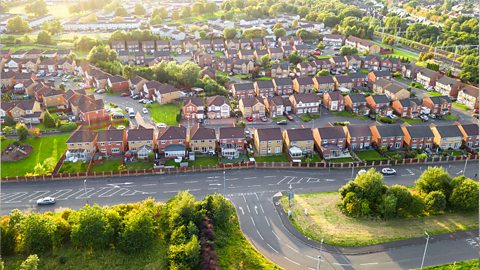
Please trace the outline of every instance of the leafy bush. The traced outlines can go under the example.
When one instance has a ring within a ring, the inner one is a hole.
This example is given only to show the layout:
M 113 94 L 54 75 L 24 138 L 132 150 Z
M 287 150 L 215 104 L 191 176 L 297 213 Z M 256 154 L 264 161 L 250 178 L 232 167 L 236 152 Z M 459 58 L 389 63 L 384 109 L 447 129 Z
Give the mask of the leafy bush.
M 71 214 L 68 221 L 72 224 L 71 240 L 74 245 L 79 248 L 85 248 L 89 249 L 93 248 L 100 249 L 105 248 L 111 241 L 114 235 L 114 230 L 109 222 L 104 210 L 97 205 L 93 206 L 86 205 L 83 209 L 73 214 Z
M 465 179 L 459 183 L 453 188 L 452 193 L 450 198 L 450 202 L 455 209 L 462 211 L 473 211 L 478 210 L 479 191 L 479 187 L 478 182 L 474 181 L 471 179 Z M 457 181 L 457 177 L 452 180 L 452 184 Z
M 61 125 L 59 129 L 60 129 L 61 132 L 70 132 L 75 130 L 78 126 L 76 123 L 72 122 L 69 123 Z
M 55 224 L 52 219 L 40 214 L 31 213 L 22 221 L 20 225 L 22 237 L 21 240 L 22 240 L 21 244 L 23 249 L 28 252 L 42 252 L 47 251 L 52 249 L 53 245 L 55 232 L 56 228 Z
M 450 193 L 450 183 L 451 179 L 447 172 L 446 173 L 442 167 L 428 167 L 416 181 L 416 186 L 418 190 L 426 194 L 428 194 L 434 191 L 441 191 L 447 198 Z
M 433 214 L 439 214 L 443 213 L 446 207 L 446 203 L 447 203 L 445 195 L 440 191 L 432 191 L 425 197 L 425 201 L 426 209 L 429 212 Z
M 146 249 L 152 246 L 155 239 L 155 233 L 153 220 L 152 215 L 153 214 L 146 211 L 140 211 L 138 212 L 133 212 L 126 216 L 124 222 L 124 228 L 122 232 L 119 237 L 119 245 L 120 249 L 127 253 L 135 253 Z

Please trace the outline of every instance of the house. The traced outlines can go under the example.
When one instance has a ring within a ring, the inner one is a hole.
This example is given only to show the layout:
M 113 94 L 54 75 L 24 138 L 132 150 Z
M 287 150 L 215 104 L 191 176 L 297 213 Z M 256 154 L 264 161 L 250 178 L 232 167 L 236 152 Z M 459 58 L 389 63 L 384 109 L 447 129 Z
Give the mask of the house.
M 35 124 L 40 122 L 40 117 L 42 113 L 40 103 L 34 100 L 18 100 L 20 101 L 8 102 L 2 101 L 2 110 L 7 114 L 11 116 L 15 122 L 31 123 Z
M 238 50 L 236 49 L 227 49 L 225 52 L 225 54 L 226 58 L 231 59 L 236 59 L 238 56 Z
M 396 58 L 386 58 L 381 61 L 381 69 L 383 70 L 387 70 L 393 72 L 395 72 L 401 70 L 401 63 L 400 59 Z
M 298 129 L 285 129 L 283 132 L 283 138 L 286 147 L 291 158 L 295 159 L 296 158 L 301 158 L 308 155 L 312 154 L 314 150 L 314 140 L 312 130 L 308 128 L 300 128 Z
M 328 92 L 323 95 L 323 106 L 325 107 L 330 111 L 343 111 L 344 109 L 344 98 L 341 91 L 331 91 L 333 92 Z
M 339 126 L 330 126 L 328 127 L 317 128 L 313 129 L 313 134 L 315 145 L 322 155 L 324 159 L 328 159 L 337 158 L 345 155 L 348 151 L 346 147 L 346 135 L 343 127 Z
M 348 56 L 344 56 L 345 60 L 346 60 L 346 64 L 347 68 L 351 70 L 352 69 L 358 69 L 362 67 L 362 59 L 357 55 L 346 55 Z
M 458 95 L 459 90 L 462 88 L 463 84 L 461 81 L 453 79 L 447 76 L 441 76 L 436 82 L 435 86 L 435 90 L 439 92 L 443 95 L 456 98 Z
M 434 142 L 440 149 L 445 150 L 452 149 L 459 150 L 462 145 L 463 140 L 464 136 L 460 130 L 459 126 L 453 124 L 449 125 L 439 126 L 431 125 L 431 129 L 434 135 Z
M 179 54 L 182 54 L 184 47 L 184 42 L 181 40 L 171 40 L 169 41 L 170 45 L 170 50 L 171 52 L 175 52 Z M 189 44 L 188 42 L 187 48 L 189 48 L 189 50 L 185 52 L 188 53 L 191 51 L 194 51 L 198 49 L 196 44 Z M 157 45 L 158 47 L 158 44 Z M 157 49 L 158 51 L 158 48 Z
M 390 114 L 394 111 L 388 106 L 390 105 L 390 101 L 386 95 L 381 94 L 379 95 L 373 95 L 366 97 L 367 107 L 371 108 L 371 112 L 373 112 L 382 116 L 385 116 Z
M 282 154 L 283 150 L 283 140 L 282 133 L 280 128 L 265 128 L 261 129 L 254 129 L 254 142 L 255 154 L 261 156 L 274 155 L 278 155 Z
M 265 105 L 262 97 L 247 97 L 245 98 L 240 99 L 239 104 L 239 108 L 242 113 L 243 117 L 251 117 L 254 119 L 258 119 L 265 116 Z
M 360 115 L 365 115 L 369 114 L 369 109 L 368 109 L 366 100 L 364 94 L 357 93 L 353 93 L 353 94 L 346 95 L 344 98 L 344 102 L 345 110 L 347 110 L 355 114 Z
M 368 81 L 373 83 L 380 79 L 391 80 L 391 73 L 390 71 L 382 70 L 375 70 L 377 71 L 372 71 L 368 73 Z
M 406 99 L 400 100 L 395 100 L 392 102 L 392 106 L 394 113 L 400 117 L 405 118 L 411 119 L 418 118 L 420 113 L 421 107 L 421 102 L 416 98 L 410 98 Z
M 418 83 L 422 84 L 424 86 L 432 86 L 432 87 L 436 85 L 436 81 L 442 76 L 442 74 L 436 71 L 431 70 L 427 68 L 422 68 L 424 69 L 419 70 L 416 78 Z
M 198 43 L 194 40 L 190 39 L 188 39 L 184 41 L 183 44 L 185 52 L 187 53 L 195 51 L 199 49 Z
M 143 90 L 143 85 L 149 80 L 144 79 L 144 78 L 137 75 L 133 78 L 129 80 L 129 88 L 131 93 L 134 94 L 140 94 Z
M 354 36 L 349 36 L 345 42 L 347 46 L 347 44 L 349 44 L 348 46 L 356 47 L 359 53 L 370 54 L 379 54 L 382 48 L 378 45 L 370 41 L 359 38 Z
M 392 83 L 391 81 L 386 79 L 380 78 L 373 82 L 371 84 L 371 88 L 373 91 L 373 93 L 379 94 L 383 94 L 385 90 L 386 87 Z
M 357 124 L 359 125 L 348 125 L 343 128 L 346 134 L 346 138 L 348 145 L 349 149 L 353 151 L 368 149 L 371 147 L 372 139 L 372 135 L 370 127 L 367 125 L 363 125 Z
M 374 125 L 370 127 L 372 134 L 372 141 L 377 148 L 385 147 L 388 149 L 399 149 L 403 148 L 403 140 L 404 134 L 402 129 L 400 125 L 388 125 L 380 126 Z
M 198 41 L 199 47 L 199 49 L 206 52 L 210 53 L 214 52 L 212 50 L 212 44 L 210 39 L 208 38 L 206 39 L 201 39 Z
M 431 113 L 433 114 L 442 115 L 450 114 L 452 103 L 449 97 L 447 96 L 437 96 L 433 97 L 424 97 L 422 102 L 422 106 L 429 108 Z
M 126 149 L 127 143 L 127 134 L 124 129 L 122 130 L 111 127 L 109 128 L 104 130 L 99 130 L 97 133 L 97 147 L 99 152 L 104 155 L 109 156 L 122 154 L 123 155 Z
M 467 124 L 461 124 L 457 122 L 456 124 L 461 132 L 463 136 L 463 146 L 471 150 L 478 150 L 479 146 L 479 137 L 478 139 L 479 133 L 479 127 L 477 123 Z
M 434 141 L 434 135 L 430 127 L 425 125 L 417 125 L 413 126 L 401 126 L 404 133 L 404 143 L 409 147 L 415 149 L 432 149 Z
M 311 61 L 311 64 L 314 68 L 316 73 L 317 72 L 323 70 L 331 71 L 333 65 L 330 61 L 329 59 L 313 59 L 315 60 Z
M 288 96 L 292 94 L 293 92 L 293 82 L 291 78 L 289 77 L 280 77 L 282 78 L 277 77 L 273 79 L 274 89 L 275 93 L 280 96 Z
M 117 52 L 121 51 L 126 50 L 126 48 L 125 41 L 121 40 L 123 41 L 112 41 L 111 45 L 110 45 L 112 49 L 116 51 Z
M 212 55 L 204 51 L 196 51 L 192 53 L 192 55 L 193 61 L 201 67 L 210 66 L 212 65 L 213 58 Z
M 266 98 L 267 97 L 273 97 L 275 92 L 275 88 L 274 84 L 272 80 L 258 80 L 260 81 L 255 81 L 254 84 L 256 95 L 262 97 Z
M 190 146 L 190 150 L 196 153 L 210 154 L 214 154 L 216 152 L 217 144 L 215 129 L 211 128 L 202 127 L 198 124 L 190 129 L 188 141 Z
M 342 56 L 336 56 L 329 59 L 332 65 L 332 70 L 334 70 L 337 72 L 341 72 L 346 70 L 347 68 L 347 60 Z
M 287 57 L 291 55 L 292 54 L 294 50 L 293 46 L 287 45 L 283 45 L 282 48 L 284 52 L 285 57 Z
M 185 101 L 185 105 L 182 108 L 182 110 L 183 118 L 188 120 L 189 119 L 203 119 L 204 117 L 204 101 L 202 97 L 190 97 Z
M 206 102 L 207 112 L 207 117 L 210 119 L 214 119 L 229 118 L 230 116 L 230 112 L 231 108 L 228 100 L 224 96 L 220 96 L 218 95 L 216 96 L 208 97 Z
M 81 121 L 83 121 L 90 125 L 90 124 L 99 122 L 110 121 L 110 114 L 105 110 L 104 106 L 103 99 L 95 99 L 94 95 L 86 94 L 84 90 L 70 90 L 65 93 L 65 97 L 72 112 L 75 117 Z
M 239 51 L 238 55 L 239 59 L 249 60 L 253 61 L 255 60 L 255 56 L 254 52 L 256 51 L 252 50 L 245 50 L 243 49 Z
M 298 55 L 303 57 L 307 57 L 309 56 L 311 51 L 312 51 L 308 45 L 304 44 L 295 44 L 297 45 L 293 45 L 294 49 L 294 50 Z
M 385 95 L 386 95 L 392 100 L 399 100 L 406 99 L 410 97 L 410 92 L 404 87 L 398 83 L 394 82 L 390 83 L 392 84 L 387 85 L 384 91 Z
M 67 59 L 59 59 L 57 62 L 57 69 L 59 72 L 63 72 L 65 74 L 72 74 L 75 70 L 76 66 L 76 62 L 75 60 Z
M 289 75 L 289 66 L 288 62 L 281 62 L 283 63 L 276 64 L 272 64 L 271 71 L 271 77 L 276 78 L 281 78 L 288 77 Z
M 107 79 L 107 84 L 110 89 L 110 91 L 114 93 L 125 92 L 129 92 L 130 84 L 129 86 L 129 81 L 123 77 L 121 76 L 116 75 L 112 76 L 109 76 Z
M 260 62 L 261 58 L 266 55 L 270 55 L 269 54 L 267 50 L 258 49 L 258 48 L 254 50 L 254 59 L 258 62 Z
M 249 82 L 245 83 L 236 83 L 232 84 L 231 89 L 232 94 L 235 98 L 240 99 L 250 97 L 254 97 L 255 95 L 255 88 L 253 83 Z
M 333 34 L 325 34 L 323 38 L 323 42 L 325 46 L 330 46 L 339 48 L 340 47 L 345 43 L 346 37 L 345 35 Z
M 246 141 L 245 136 L 245 132 L 243 127 L 221 127 L 219 130 L 219 144 L 221 155 L 224 157 L 237 158 L 244 153 Z
M 401 70 L 402 75 L 404 78 L 413 79 L 417 77 L 417 74 L 419 70 L 423 69 L 423 67 L 417 66 L 414 61 L 413 63 L 404 64 L 402 65 Z
M 212 46 L 214 51 L 221 51 L 221 52 L 225 51 L 225 44 L 223 39 L 213 39 L 212 42 Z
M 228 73 L 232 72 L 233 64 L 233 63 L 232 59 L 222 58 L 221 58 L 216 61 L 216 67 L 219 71 Z M 242 68 L 244 67 L 240 65 L 240 72 L 243 72 Z M 245 69 L 246 74 L 248 73 L 248 69 L 246 66 Z
M 279 47 L 269 47 L 268 50 L 269 55 L 272 60 L 282 60 L 284 57 L 284 53 L 283 48 Z
M 314 84 L 315 89 L 319 92 L 321 93 L 325 92 L 334 91 L 336 87 L 336 83 L 333 77 L 334 76 L 330 76 L 326 75 L 328 76 L 316 76 L 313 78 Z
M 141 41 L 141 50 L 146 53 L 153 54 L 156 50 L 155 41 L 151 40 L 147 40 L 149 41 Z
M 349 91 L 353 88 L 353 84 L 352 80 L 349 75 L 335 75 L 334 78 L 336 85 L 336 89 L 344 91 L 345 90 Z
M 70 161 L 79 160 L 88 162 L 92 158 L 96 151 L 97 133 L 88 129 L 80 127 L 74 131 L 70 137 L 66 141 L 67 146 L 67 150 L 65 156 L 66 156 L 66 160 Z
M 368 77 L 367 74 L 359 72 L 355 72 L 353 73 L 349 73 L 348 75 L 350 78 L 351 79 L 353 88 L 359 87 L 363 87 L 367 86 L 368 81 Z
M 126 46 L 127 51 L 132 52 L 139 52 L 140 50 L 140 48 L 139 41 L 126 41 L 126 44 L 127 48 Z
M 252 49 L 252 47 L 250 39 L 242 38 L 241 40 L 240 38 L 239 45 L 240 43 L 240 48 L 243 50 L 248 50 Z
M 137 156 L 138 159 L 147 159 L 153 152 L 155 146 L 154 133 L 154 129 L 149 129 L 144 127 L 140 125 L 137 129 L 129 129 L 127 138 L 128 146 L 128 151 Z
M 301 94 L 295 93 L 289 97 L 289 99 L 292 104 L 292 108 L 295 114 L 317 113 L 318 113 L 320 104 L 320 97 L 315 94 L 311 93 L 307 93 Z
M 56 107 L 62 109 L 67 108 L 68 104 L 65 98 L 65 93 L 63 90 L 52 88 L 49 87 L 48 90 L 42 93 L 42 99 L 44 107 L 48 108 L 49 107 Z
M 150 99 L 159 103 L 164 104 L 172 102 L 172 101 L 181 97 L 180 91 L 173 86 L 174 85 L 160 83 L 156 81 L 149 81 L 143 85 L 143 92 L 146 98 Z
M 171 126 L 160 129 L 157 138 L 157 144 L 158 152 L 165 155 L 165 158 L 171 158 L 184 157 L 186 153 L 187 140 L 186 135 L 186 128 L 182 126 Z
M 296 77 L 293 81 L 293 90 L 297 93 L 309 93 L 314 92 L 314 83 L 312 78 L 310 77 Z
M 228 49 L 233 49 L 238 51 L 240 48 L 240 44 L 237 39 L 226 39 L 225 42 L 225 47 Z
M 381 61 L 382 61 L 381 57 L 372 55 L 367 55 L 364 60 L 363 63 L 363 68 L 371 70 L 376 71 L 381 69 Z
M 309 62 L 300 62 L 302 63 L 298 63 L 296 67 L 298 77 L 299 76 L 304 76 L 313 75 L 314 71 L 313 72 L 313 67 L 311 66 Z
M 480 90 L 476 87 L 469 85 L 464 85 L 459 91 L 458 93 L 457 102 L 458 103 L 465 105 L 470 109 L 478 108 L 479 99 L 478 101 L 478 99 Z
M 253 61 L 251 60 L 239 59 L 235 59 L 237 60 L 233 61 L 233 69 L 234 73 L 241 74 L 248 74 L 252 72 L 255 69 L 255 65 Z
M 285 112 L 284 100 L 282 97 L 278 96 L 275 96 L 264 99 L 265 106 L 267 111 L 269 112 L 269 116 L 272 118 L 278 117 L 282 116 Z

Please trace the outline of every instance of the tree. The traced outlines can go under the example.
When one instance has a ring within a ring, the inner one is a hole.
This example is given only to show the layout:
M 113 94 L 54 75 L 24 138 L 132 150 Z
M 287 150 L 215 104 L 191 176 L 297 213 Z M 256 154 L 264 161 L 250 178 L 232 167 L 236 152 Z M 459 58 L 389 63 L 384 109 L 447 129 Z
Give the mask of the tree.
M 170 262 L 170 269 L 194 269 L 198 265 L 200 258 L 200 243 L 197 236 L 193 235 L 189 241 L 184 244 L 172 245 L 169 246 L 169 255 L 168 255 Z
M 46 22 L 42 24 L 42 29 L 48 32 L 52 35 L 55 35 L 60 33 L 63 32 L 63 27 L 60 21 L 61 20 L 55 19 L 49 22 Z
M 24 260 L 20 266 L 20 270 L 36 270 L 38 269 L 39 259 L 37 255 L 35 254 L 31 254 L 33 255 L 29 255 L 25 261 Z
M 278 38 L 285 37 L 286 35 L 286 30 L 283 28 L 278 28 L 274 30 L 274 35 Z
M 93 47 L 97 45 L 98 41 L 87 36 L 83 36 L 79 39 L 75 40 L 74 44 L 77 49 L 84 52 L 90 51 Z
M 340 54 L 343 55 L 350 55 L 357 54 L 358 52 L 356 48 L 347 46 L 342 46 L 340 49 Z
M 304 60 L 304 58 L 302 56 L 298 55 L 296 51 L 295 51 L 291 53 L 289 57 L 289 62 L 295 65 L 296 65 Z
M 316 75 L 319 76 L 325 76 L 330 75 L 330 71 L 328 70 L 325 69 L 318 71 Z
M 450 191 L 450 186 L 449 186 L 451 179 L 447 172 L 446 173 L 442 167 L 430 167 L 423 172 L 421 176 L 417 179 L 416 184 L 417 189 L 423 193 L 428 194 L 434 191 L 440 191 L 448 198 Z
M 457 184 L 453 189 L 452 194 L 450 198 L 450 202 L 455 209 L 462 211 L 473 211 L 478 210 L 479 191 L 479 187 L 478 182 L 474 181 L 471 179 L 466 179 Z M 456 179 L 454 178 L 452 182 Z
M 134 10 L 134 14 L 138 16 L 142 16 L 145 15 L 146 11 L 143 5 L 139 3 L 135 4 Z
M 168 16 L 168 12 L 166 8 L 165 7 L 161 7 L 153 10 L 152 14 L 152 18 L 157 18 L 157 17 L 162 20 L 166 19 Z
M 37 0 L 34 2 L 26 5 L 25 8 L 26 13 L 30 13 L 35 15 L 37 17 L 46 15 L 48 12 L 47 6 L 44 0 Z
M 128 16 L 128 11 L 123 7 L 119 7 L 115 9 L 114 15 L 118 17 L 124 17 Z
M 260 59 L 260 64 L 263 69 L 267 69 L 271 67 L 271 60 L 269 55 L 267 54 L 263 56 Z
M 29 129 L 28 128 L 28 132 L 30 136 L 35 137 L 39 137 L 41 134 L 41 132 L 39 128 L 33 127 Z
M 200 74 L 201 69 L 200 68 L 197 64 L 193 63 L 194 62 L 187 61 L 180 66 L 180 72 L 178 75 L 178 82 L 185 86 L 193 86 Z
M 447 203 L 445 195 L 440 191 L 432 191 L 426 196 L 424 200 L 425 200 L 426 210 L 431 213 L 434 214 L 439 214 L 443 213 L 446 207 L 446 203 Z
M 1 238 L 0 236 L 1 247 L 0 251 L 2 256 L 10 255 L 14 254 L 16 245 L 16 231 L 13 226 L 9 224 L 6 220 L 2 220 L 1 222 L 0 220 L 0 232 Z
M 53 221 L 49 218 L 41 214 L 31 213 L 24 218 L 20 224 L 21 238 L 22 240 L 21 245 L 25 251 L 30 252 L 43 252 L 51 250 L 53 247 L 53 242 L 55 231 L 55 225 Z
M 225 28 L 223 34 L 224 32 L 224 38 L 227 39 L 232 39 L 236 38 L 237 34 L 237 29 L 235 28 Z
M 208 195 L 204 200 L 206 203 L 205 207 L 207 211 L 207 215 L 211 218 L 218 227 L 223 228 L 227 227 L 232 216 L 235 212 L 230 203 L 222 196 L 218 194 Z
M 383 197 L 382 202 L 380 207 L 381 213 L 382 214 L 384 219 L 386 220 L 396 216 L 398 199 L 392 194 L 390 194 Z
M 48 45 L 52 44 L 52 40 L 50 35 L 47 31 L 43 30 L 39 32 L 37 36 L 37 43 L 41 44 L 45 44 Z
M 24 123 L 17 123 L 16 126 L 16 132 L 19 137 L 19 141 L 23 141 L 27 138 L 28 134 L 28 130 Z
M 74 215 L 70 215 L 68 221 L 72 224 L 71 241 L 76 247 L 89 249 L 94 248 L 98 249 L 107 247 L 108 244 L 112 241 L 114 234 L 114 230 L 109 222 L 109 221 L 104 210 L 97 205 L 92 206 L 87 205 Z
M 28 22 L 19 16 L 15 16 L 7 21 L 7 31 L 10 33 L 22 33 L 29 32 L 31 29 Z
M 124 228 L 120 235 L 119 240 L 119 247 L 125 252 L 129 254 L 134 253 L 145 250 L 151 247 L 154 241 L 156 236 L 154 228 L 153 216 L 150 212 L 143 210 L 129 213 L 124 220 Z
M 106 45 L 97 45 L 91 49 L 87 58 L 91 63 L 95 64 L 100 61 L 107 62 L 117 61 L 117 56 L 116 52 Z
M 16 124 L 16 123 L 13 118 L 13 117 L 7 114 L 4 118 L 4 122 L 3 126 L 15 126 Z M 4 101 L 3 99 L 3 95 L 2 97 L 2 101 Z
M 317 49 L 322 50 L 325 48 L 324 42 L 322 41 L 320 41 L 317 45 Z

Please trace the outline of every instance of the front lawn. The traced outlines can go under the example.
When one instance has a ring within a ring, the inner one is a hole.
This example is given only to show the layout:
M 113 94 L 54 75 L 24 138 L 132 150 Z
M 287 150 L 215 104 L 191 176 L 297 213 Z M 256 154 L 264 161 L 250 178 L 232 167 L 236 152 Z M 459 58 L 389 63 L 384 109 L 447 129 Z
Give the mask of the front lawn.
M 445 150 L 441 152 L 446 153 L 450 156 L 461 156 L 465 153 L 461 150 Z
M 216 56 L 220 58 L 223 58 L 225 56 L 223 52 L 219 51 L 215 51 L 214 54 Z
M 315 153 L 315 154 L 311 155 L 313 156 L 308 157 L 304 157 L 302 160 L 302 162 L 308 163 L 312 163 L 321 162 L 322 160 L 322 159 L 319 155 Z
M 454 121 L 458 119 L 458 116 L 455 114 L 450 114 L 446 115 L 440 118 L 442 120 Z
M 470 110 L 470 108 L 463 104 L 455 102 L 453 102 L 453 105 L 458 108 L 465 110 L 468 110 L 466 111 Z
M 155 123 L 165 123 L 165 124 L 170 126 L 174 126 L 178 125 L 178 121 L 177 119 L 180 114 L 181 109 L 181 105 L 171 104 L 173 103 L 167 104 L 163 104 L 153 103 L 148 106 L 147 107 L 151 116 L 153 119 Z
M 388 158 L 381 155 L 380 154 L 380 153 L 375 150 L 363 150 L 365 151 L 361 151 L 355 152 L 358 157 L 362 160 L 367 161 L 374 161 L 387 160 Z
M 328 160 L 329 163 L 348 163 L 356 161 L 353 158 L 349 157 L 345 157 L 343 158 L 333 158 Z
M 289 160 L 287 156 L 284 153 L 280 155 L 268 156 L 256 156 L 254 157 L 256 162 L 289 162 Z
M 427 91 L 426 93 L 433 97 L 438 96 L 442 96 L 442 94 L 438 92 L 434 91 Z
M 137 160 L 139 161 L 131 162 L 127 162 L 126 165 L 128 170 L 149 170 L 153 169 L 153 163 L 147 160 L 148 161 L 143 161 Z
M 420 89 L 423 90 L 424 88 L 425 87 L 421 84 L 417 82 L 411 82 L 406 85 L 408 85 L 414 88 Z
M 43 163 L 44 160 L 51 157 L 57 162 L 66 150 L 66 142 L 70 135 L 71 134 L 63 134 L 65 135 L 49 136 L 44 136 L 37 138 L 28 138 L 25 142 L 33 147 L 32 153 L 25 159 L 14 162 L 1 162 L 1 177 L 8 177 L 23 176 L 27 173 L 33 173 L 35 165 L 39 163 Z M 14 140 L 6 140 L 1 142 L 3 148 L 14 142 Z
M 59 173 L 72 173 L 83 172 L 87 172 L 88 167 L 88 163 L 84 162 L 64 162 L 61 167 L 59 171 Z
M 343 246 L 358 246 L 375 244 L 423 236 L 425 231 L 432 235 L 470 229 L 478 228 L 478 213 L 452 213 L 441 215 L 427 216 L 415 218 L 395 218 L 388 220 L 361 218 L 355 218 L 344 215 L 338 206 L 341 202 L 340 194 L 336 192 L 325 192 L 323 193 L 301 194 L 296 194 L 294 201 L 293 213 L 291 221 L 295 228 L 308 237 L 317 241 L 324 239 L 325 243 Z M 286 211 L 288 208 L 288 198 L 284 197 L 280 201 Z M 304 213 L 304 209 L 308 209 L 308 217 Z
M 302 121 L 307 122 L 311 121 L 312 120 L 320 117 L 320 115 L 318 114 L 302 114 L 304 115 L 300 115 L 299 117 Z
M 101 164 L 93 164 L 91 168 L 91 172 L 101 173 L 102 172 L 112 172 L 120 171 L 119 166 L 123 163 L 122 159 L 108 159 L 110 160 L 104 159 Z
M 393 160 L 400 160 L 404 158 L 404 156 L 401 152 L 393 150 L 391 151 L 389 151 L 384 154 L 390 159 Z
M 371 71 L 369 69 L 365 68 L 360 68 L 359 71 L 361 73 L 367 74 Z
M 368 117 L 361 115 L 357 115 L 353 113 L 346 111 L 343 111 L 339 112 L 333 112 L 332 114 L 335 116 L 349 117 L 364 120 L 368 120 Z
M 273 123 L 274 122 L 278 122 L 283 120 L 287 120 L 287 118 L 282 116 L 283 117 L 276 117 L 272 118 Z
M 260 77 L 259 77 L 254 80 L 258 81 L 267 80 L 272 80 L 272 77 L 264 76 Z

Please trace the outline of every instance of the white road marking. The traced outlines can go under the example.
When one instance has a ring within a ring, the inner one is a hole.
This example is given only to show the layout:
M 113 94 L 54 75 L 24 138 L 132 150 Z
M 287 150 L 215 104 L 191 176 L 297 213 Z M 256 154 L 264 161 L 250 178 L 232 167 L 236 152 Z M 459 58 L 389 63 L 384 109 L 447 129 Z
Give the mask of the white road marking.
M 93 195 L 98 193 L 103 190 L 110 188 L 111 187 L 101 187 L 100 189 L 94 192 L 93 192 L 87 196 L 85 197 L 87 198 L 91 198 Z M 123 189 L 125 188 L 120 188 Z
M 277 181 L 277 185 L 278 185 L 287 179 L 291 177 L 292 176 L 284 176 L 283 179 L 278 182 Z
M 292 182 L 296 177 L 289 177 L 291 178 L 287 183 L 287 184 L 291 184 Z
M 149 186 L 155 186 L 158 184 L 144 184 L 140 186 L 146 187 Z M 186 183 L 187 183 L 187 182 L 186 181 Z
M 64 198 L 56 198 L 56 200 L 67 200 L 73 196 L 81 192 L 84 192 L 84 189 L 80 189 L 77 191 L 72 193 Z
M 257 206 L 255 204 L 254 209 L 256 214 L 258 215 Z
M 284 257 L 285 259 L 297 265 L 299 265 L 301 264 L 297 262 L 288 258 L 285 256 Z
M 271 226 L 266 216 L 264 216 L 267 223 L 270 228 Z
M 87 194 L 91 193 L 89 192 L 96 190 L 93 188 L 85 188 L 87 189 L 82 189 L 80 190 L 84 192 L 79 195 L 80 196 L 75 197 L 75 199 L 81 199 L 86 198 Z
M 249 206 L 250 205 L 246 205 L 247 207 L 248 212 L 251 213 Z
M 214 187 L 212 188 L 208 188 L 208 190 L 218 190 L 219 188 Z
M 211 179 L 213 179 L 211 178 L 215 179 L 220 177 L 218 176 L 210 176 L 206 178 Z
M 267 244 L 274 252 L 279 253 L 276 249 L 274 249 L 268 242 Z
M 2 194 L 1 202 L 2 200 L 3 202 L 6 198 L 13 197 L 19 193 L 17 192 L 13 192 L 15 193 L 8 193 Z
M 239 206 L 239 210 L 241 210 L 243 216 L 245 214 L 243 208 Z
M 301 253 L 299 251 L 288 244 L 286 244 L 287 246 L 288 247 L 294 251 L 298 253 Z
M 314 260 L 318 260 L 318 258 L 312 257 L 314 256 L 306 255 L 305 254 L 306 257 Z
M 200 189 L 187 189 L 187 191 L 192 192 L 200 191 Z M 217 187 L 217 189 L 218 189 L 218 188 Z
M 279 236 L 272 230 L 272 232 L 278 240 L 280 240 Z
M 257 199 L 258 202 L 259 200 L 259 198 L 256 192 L 255 195 Z
M 238 178 L 228 178 L 230 179 L 226 179 L 226 181 L 232 181 L 240 179 Z
M 107 193 L 113 190 L 115 190 L 114 192 L 109 194 L 110 195 L 105 195 L 101 197 L 112 197 L 116 194 L 121 191 L 125 191 L 119 196 L 121 196 L 129 192 L 131 190 L 124 188 L 120 188 L 116 190 L 114 189 L 110 190 L 105 193 Z M 99 195 L 98 197 L 100 197 Z
M 264 239 L 258 230 L 257 231 L 257 232 L 261 239 L 264 241 Z
M 334 263 L 331 264 L 335 265 L 344 266 L 348 266 L 351 264 Z
M 262 213 L 266 213 L 265 212 L 262 205 L 260 203 L 260 207 L 262 211 Z
M 206 180 L 206 182 L 215 182 L 219 180 L 217 180 Z
M 308 178 L 307 181 L 307 183 L 315 183 L 320 182 L 320 179 L 316 178 Z
M 336 179 L 325 179 L 325 181 L 330 182 L 336 181 Z
M 28 196 L 23 199 L 25 199 L 30 198 L 30 202 L 35 200 L 41 197 L 45 197 L 43 196 L 51 191 L 35 191 L 35 192 Z M 40 193 L 41 193 L 40 195 L 36 195 L 36 194 Z
M 114 187 L 98 195 L 98 197 L 111 197 L 109 196 L 105 196 L 105 194 L 106 194 L 114 190 L 115 190 L 116 187 Z
M 244 199 L 245 203 L 247 203 L 246 199 L 244 195 L 242 195 L 243 199 Z
M 213 184 L 209 184 L 209 186 L 220 186 L 223 184 L 217 183 L 211 183 Z
M 58 193 L 63 193 L 58 196 L 60 196 L 64 194 L 68 194 L 71 190 L 72 189 L 64 189 L 62 190 L 58 190 L 55 192 L 49 195 L 49 197 L 53 197 L 55 198 Z
M 187 181 L 183 183 L 189 184 L 193 183 L 197 183 L 199 181 Z
M 255 228 L 256 226 L 256 225 L 254 221 L 252 216 L 251 215 L 251 220 L 254 226 Z
M 162 183 L 165 185 L 174 185 L 178 183 L 176 182 L 170 182 L 166 183 Z
M 264 176 L 264 178 L 273 178 L 278 176 Z
M 362 266 L 372 265 L 376 265 L 379 263 L 377 262 L 373 262 L 371 263 L 366 263 L 358 264 Z
M 244 177 L 246 178 L 242 178 L 245 179 L 256 179 L 258 177 Z
M 19 198 L 24 196 L 28 194 L 28 192 L 19 192 L 15 194 L 15 195 L 11 197 L 7 200 L 3 201 L 5 203 L 17 203 L 22 201 L 20 200 L 21 201 L 16 200 L 19 199 Z
M 269 183 L 268 185 L 270 186 L 277 185 L 279 184 L 277 184 Z

